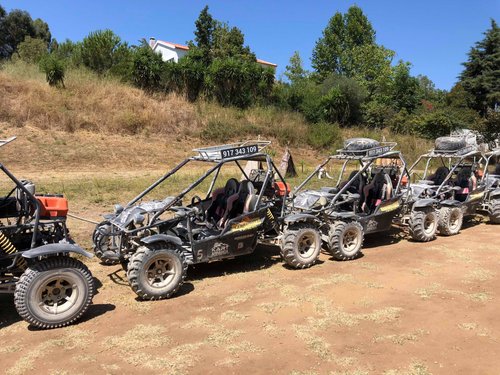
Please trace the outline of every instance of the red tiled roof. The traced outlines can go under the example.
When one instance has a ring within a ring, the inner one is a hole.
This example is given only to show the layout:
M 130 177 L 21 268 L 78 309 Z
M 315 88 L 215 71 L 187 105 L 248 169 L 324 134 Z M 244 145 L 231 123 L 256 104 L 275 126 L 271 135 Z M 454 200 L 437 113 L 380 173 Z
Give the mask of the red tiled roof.
M 189 47 L 184 45 L 179 44 L 165 41 L 159 40 L 158 40 L 154 43 L 160 43 L 168 45 L 174 48 L 185 50 L 189 50 Z
M 268 65 L 270 66 L 277 67 L 277 64 L 275 64 L 270 62 L 264 61 L 266 60 L 256 59 L 257 62 L 264 65 Z

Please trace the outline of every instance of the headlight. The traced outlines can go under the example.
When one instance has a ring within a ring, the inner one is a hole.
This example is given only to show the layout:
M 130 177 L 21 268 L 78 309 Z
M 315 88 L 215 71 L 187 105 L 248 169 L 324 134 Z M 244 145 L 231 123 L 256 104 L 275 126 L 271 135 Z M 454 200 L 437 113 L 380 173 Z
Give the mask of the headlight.
M 145 219 L 144 215 L 138 213 L 134 215 L 134 224 L 139 225 L 143 223 Z
M 123 206 L 119 205 L 121 204 L 116 204 L 114 207 L 114 211 L 116 215 L 120 214 L 123 210 L 124 209 Z

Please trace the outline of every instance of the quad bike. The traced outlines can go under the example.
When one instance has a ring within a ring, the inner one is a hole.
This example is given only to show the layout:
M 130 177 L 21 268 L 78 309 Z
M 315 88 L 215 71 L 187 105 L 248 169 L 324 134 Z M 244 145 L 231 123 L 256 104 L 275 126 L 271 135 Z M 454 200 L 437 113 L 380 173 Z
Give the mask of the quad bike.
M 293 192 L 292 213 L 285 218 L 285 222 L 302 223 L 301 225 L 308 225 L 314 229 L 333 258 L 337 260 L 350 260 L 359 256 L 365 235 L 389 230 L 403 208 L 403 185 L 407 176 L 406 164 L 400 152 L 394 150 L 396 143 L 388 142 L 381 142 L 365 138 L 346 139 L 343 148 L 330 156 L 311 173 Z M 324 186 L 318 189 L 302 190 L 315 175 L 324 170 L 330 162 L 342 162 L 336 185 L 330 187 Z M 346 171 L 350 171 L 349 177 L 344 180 Z
M 413 207 L 413 214 L 408 214 L 402 219 L 407 221 L 413 238 L 422 241 L 428 241 L 435 238 L 437 232 L 443 235 L 448 236 L 457 234 L 461 229 L 464 217 L 474 215 L 481 206 L 486 187 L 484 176 L 480 176 L 479 167 L 484 162 L 484 158 L 474 139 L 459 134 L 446 137 L 436 138 L 434 149 L 425 154 L 420 156 L 410 168 L 410 173 L 413 180 L 408 191 L 407 201 L 409 207 Z M 422 173 L 418 167 L 422 161 L 426 165 Z M 435 174 L 430 173 L 431 167 L 436 167 Z
M 124 206 L 116 205 L 114 214 L 105 215 L 105 220 L 96 227 L 93 237 L 94 253 L 105 263 L 121 263 L 126 272 L 131 288 L 140 298 L 153 300 L 168 298 L 176 292 L 184 282 L 189 265 L 221 260 L 252 253 L 259 242 L 279 242 L 289 189 L 269 155 L 261 151 L 271 142 L 261 141 L 251 141 L 241 143 L 195 149 L 196 154 L 184 160 Z M 285 262 L 297 268 L 309 267 L 317 260 L 320 248 L 319 238 L 311 236 L 311 232 L 304 230 L 285 243 Z M 197 170 L 202 175 L 176 195 L 164 198 L 163 189 L 170 190 L 170 182 L 187 175 Z M 202 185 L 206 193 L 200 196 Z
M 78 260 L 69 256 L 70 253 L 82 255 L 90 258 L 92 255 L 73 243 L 66 228 L 67 200 L 61 195 L 35 195 L 35 185 L 29 181 L 17 179 L 4 165 L 0 164 L 0 170 L 8 177 L 10 186 L 7 194 L 0 198 L 0 293 L 13 294 L 15 306 L 20 316 L 32 325 L 41 328 L 54 328 L 66 326 L 73 323 L 85 313 L 92 301 L 94 293 L 94 283 L 92 275 L 86 266 Z M 16 138 L 0 140 L 0 146 L 4 146 Z
M 491 150 L 485 153 L 485 175 L 484 177 L 486 185 L 486 189 L 481 207 L 479 212 L 486 213 L 489 217 L 490 223 L 496 224 L 500 224 L 500 146 L 497 141 L 490 145 Z

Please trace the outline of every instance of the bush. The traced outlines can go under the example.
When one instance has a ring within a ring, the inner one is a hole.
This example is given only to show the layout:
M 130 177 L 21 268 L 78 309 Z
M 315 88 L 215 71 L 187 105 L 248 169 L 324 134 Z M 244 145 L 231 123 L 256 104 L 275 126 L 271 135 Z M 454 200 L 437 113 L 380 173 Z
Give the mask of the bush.
M 143 46 L 136 50 L 133 56 L 133 64 L 132 75 L 133 83 L 140 88 L 148 91 L 152 91 L 160 89 L 164 63 L 160 54 L 154 53 L 149 46 Z
M 324 122 L 321 122 L 316 124 L 312 124 L 310 127 L 308 137 L 308 142 L 312 147 L 320 149 L 325 149 L 333 150 L 340 146 L 342 141 L 342 135 L 338 125 Z
M 43 57 L 48 53 L 47 44 L 45 40 L 34 38 L 29 37 L 31 36 L 26 36 L 23 42 L 20 43 L 17 47 L 17 53 L 20 59 L 25 62 L 34 64 L 38 64 Z
M 383 128 L 390 124 L 393 124 L 392 118 L 394 117 L 395 113 L 392 107 L 380 102 L 375 101 L 371 101 L 363 105 L 363 110 L 364 114 L 363 118 L 366 125 L 371 128 Z M 401 111 L 406 113 L 405 110 Z
M 56 86 L 64 87 L 65 67 L 64 62 L 55 56 L 55 55 L 51 54 L 46 56 L 40 60 L 40 69 L 46 74 L 46 79 L 50 86 Z
M 120 37 L 115 34 L 110 30 L 98 31 L 92 32 L 86 37 L 83 40 L 81 48 L 81 55 L 82 61 L 85 66 L 101 75 L 107 72 L 115 65 L 119 64 L 126 56 L 124 49 L 129 48 L 124 44 L 122 43 Z
M 205 74 L 206 69 L 202 62 L 198 60 L 192 59 L 185 57 L 180 60 L 176 71 L 179 73 L 179 86 L 180 90 L 184 92 L 188 100 L 195 101 L 199 97 L 202 92 L 204 88 Z

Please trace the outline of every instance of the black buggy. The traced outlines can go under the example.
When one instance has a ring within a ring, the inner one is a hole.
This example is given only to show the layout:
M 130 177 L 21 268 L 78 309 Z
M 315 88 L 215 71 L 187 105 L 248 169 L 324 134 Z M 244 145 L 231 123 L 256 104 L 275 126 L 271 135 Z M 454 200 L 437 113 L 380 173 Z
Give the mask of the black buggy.
M 94 284 L 92 275 L 86 266 L 78 260 L 69 256 L 70 252 L 88 257 L 93 256 L 74 244 L 70 238 L 66 227 L 67 201 L 62 195 L 35 195 L 35 185 L 29 181 L 17 179 L 4 165 L 0 164 L 0 169 L 7 178 L 0 183 L 4 192 L 0 198 L 0 293 L 13 294 L 15 306 L 20 316 L 32 325 L 41 328 L 53 328 L 65 326 L 74 322 L 83 315 L 91 303 L 94 292 Z M 0 146 L 4 146 L 16 138 L 0 140 Z
M 396 143 L 390 142 L 381 142 L 365 138 L 353 138 L 345 141 L 343 149 L 337 150 L 336 154 L 330 156 L 311 173 L 294 191 L 293 213 L 287 217 L 286 221 L 304 222 L 315 228 L 332 257 L 338 260 L 351 260 L 359 255 L 365 235 L 390 230 L 393 220 L 401 213 L 403 196 L 402 187 L 406 173 L 406 164 L 400 152 L 394 150 Z M 323 186 L 319 189 L 302 190 L 314 177 L 331 163 L 341 163 L 340 172 L 335 185 L 330 187 Z
M 490 146 L 491 150 L 485 153 L 485 159 L 486 159 L 484 171 L 484 178 L 486 185 L 486 189 L 480 211 L 484 213 L 488 214 L 490 223 L 496 224 L 500 224 L 500 146 L 497 142 L 493 142 Z
M 435 142 L 435 148 L 417 159 L 410 169 L 413 182 L 409 193 L 409 200 L 417 200 L 415 204 L 422 208 L 422 214 L 419 220 L 424 225 L 417 229 L 413 229 L 410 221 L 410 227 L 413 231 L 415 236 L 423 240 L 435 238 L 436 228 L 440 234 L 448 236 L 457 234 L 461 229 L 464 217 L 474 215 L 481 206 L 485 192 L 486 184 L 484 178 L 479 171 L 481 164 L 485 162 L 482 154 L 476 142 L 460 134 L 437 138 Z M 419 167 L 423 161 L 425 166 L 423 172 Z M 435 173 L 430 173 L 433 168 Z M 435 224 L 437 219 L 437 229 Z
M 259 241 L 277 242 L 280 236 L 289 189 L 270 156 L 262 151 L 271 142 L 263 141 L 251 141 L 241 143 L 195 149 L 196 155 L 186 159 L 154 183 L 125 206 L 115 206 L 115 213 L 105 216 L 105 221 L 97 226 L 93 235 L 94 253 L 105 263 L 120 262 L 125 270 L 131 287 L 140 298 L 153 300 L 167 298 L 176 292 L 183 282 L 189 265 L 221 260 L 252 253 Z M 313 264 L 319 254 L 319 246 L 307 237 L 303 242 L 302 252 L 293 252 L 300 258 L 298 267 Z M 170 186 L 196 170 L 201 175 L 178 194 L 162 198 L 175 189 Z M 202 189 L 207 192 L 200 196 Z

